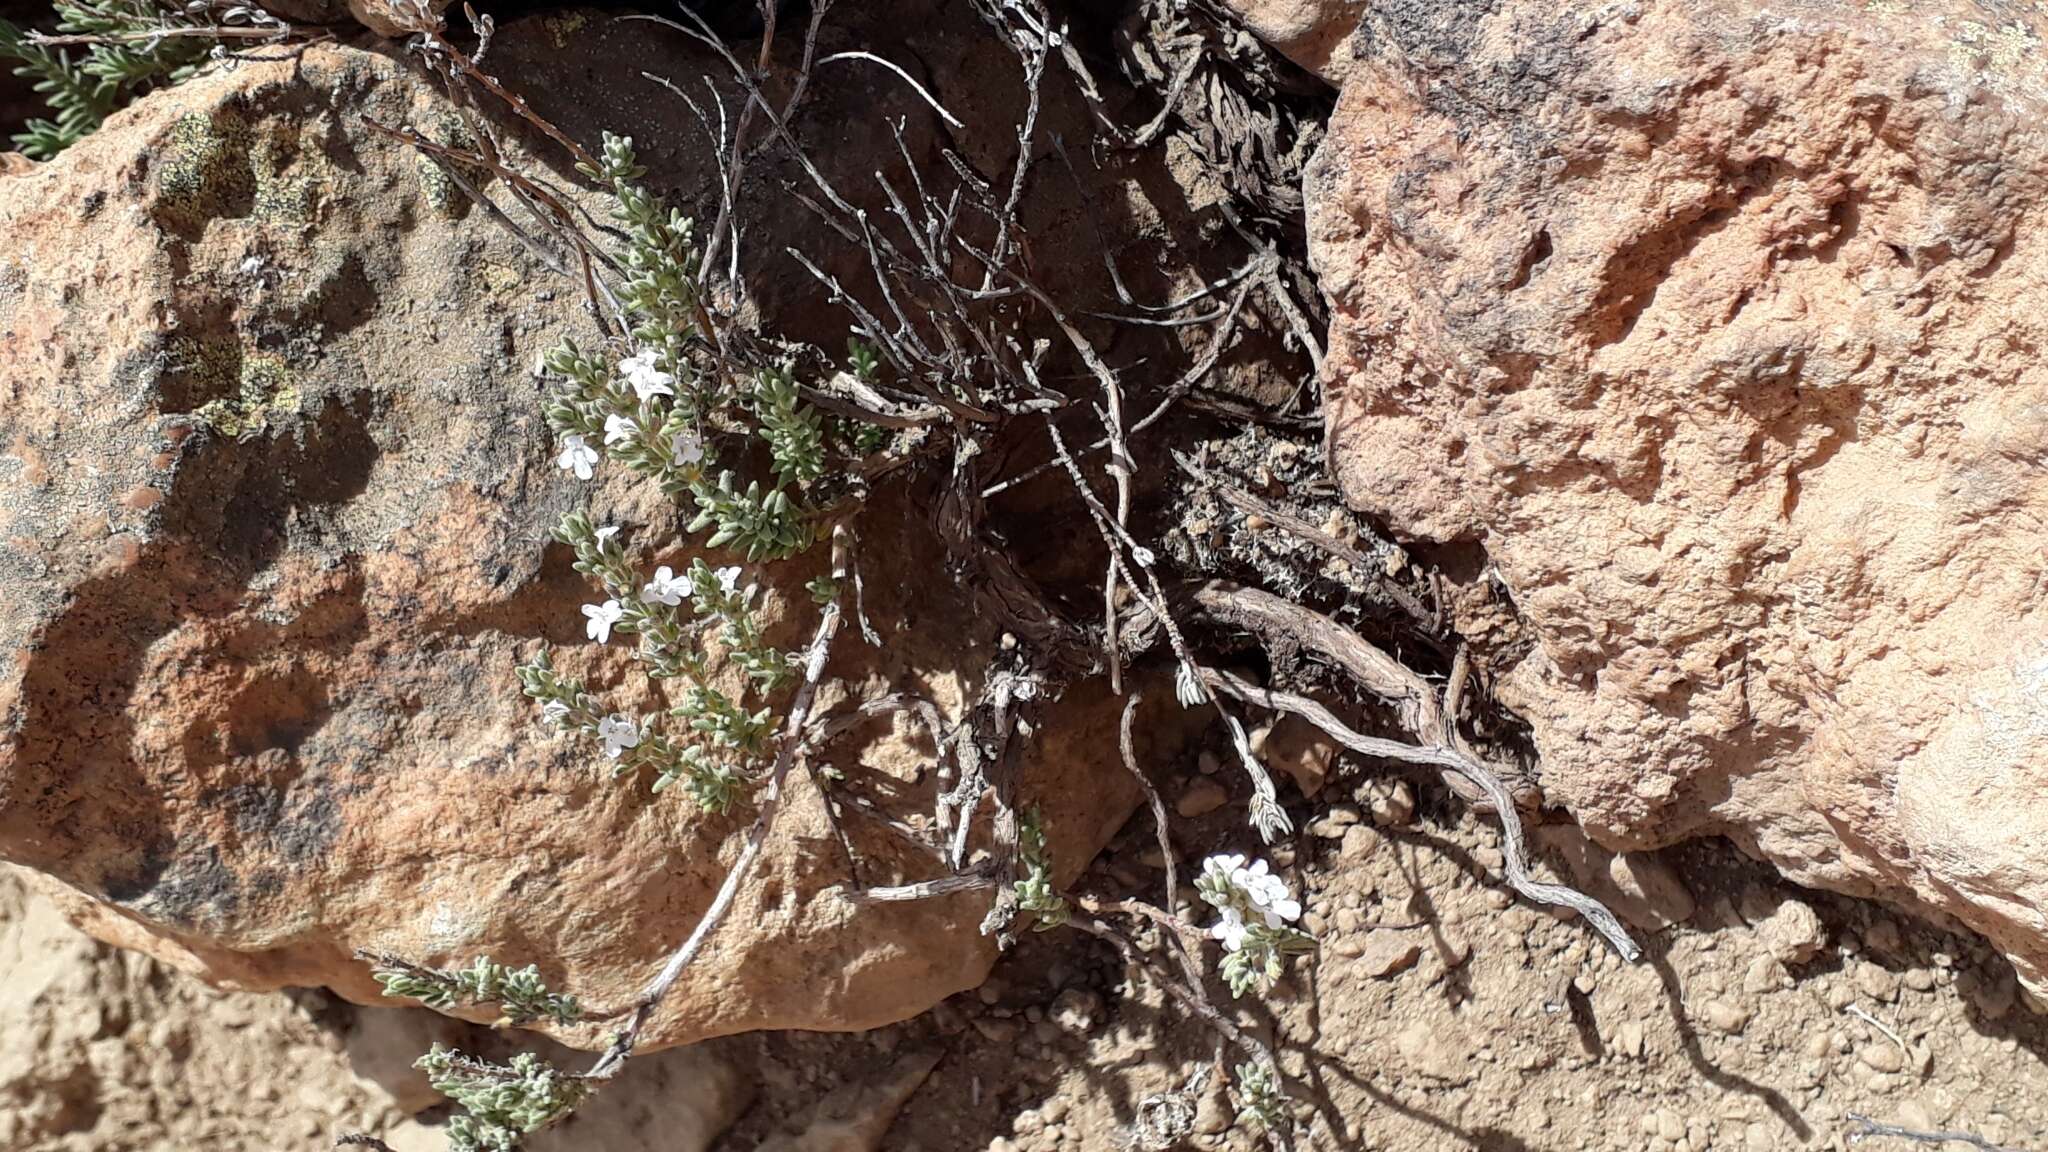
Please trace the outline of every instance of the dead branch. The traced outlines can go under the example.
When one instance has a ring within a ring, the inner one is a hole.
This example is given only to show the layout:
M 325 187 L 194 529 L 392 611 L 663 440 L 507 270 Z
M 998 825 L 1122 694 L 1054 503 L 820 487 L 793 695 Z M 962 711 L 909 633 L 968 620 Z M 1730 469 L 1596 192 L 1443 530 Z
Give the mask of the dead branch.
M 1125 768 L 1144 792 L 1154 820 L 1158 845 L 1163 860 L 1165 891 L 1164 906 L 1170 914 L 1175 910 L 1178 898 L 1177 867 L 1166 808 L 1158 791 L 1139 766 L 1135 755 L 1133 730 L 1136 711 L 1143 699 L 1142 693 L 1133 693 L 1128 700 L 1122 716 L 1120 728 L 1120 751 Z
M 1846 1113 L 1845 1118 L 1858 1126 L 1848 1134 L 1848 1143 L 1855 1144 L 1871 1138 L 1889 1138 L 1928 1144 L 1960 1143 L 1990 1152 L 2024 1152 L 2024 1150 L 1995 1144 L 1976 1134 L 1959 1131 L 1924 1131 L 1878 1122 L 1868 1116 L 1857 1113 Z
M 1213 687 L 1261 707 L 1298 715 L 1358 754 L 1436 767 L 1459 773 L 1492 800 L 1502 833 L 1502 852 L 1507 881 L 1514 890 L 1536 903 L 1570 908 L 1581 915 L 1624 959 L 1634 962 L 1642 953 L 1615 916 L 1595 899 L 1566 886 L 1538 881 L 1529 872 L 1521 818 L 1504 784 L 1472 756 L 1448 746 L 1412 745 L 1365 736 L 1350 729 L 1319 703 L 1299 695 L 1260 688 L 1229 673 L 1204 668 L 1203 677 Z

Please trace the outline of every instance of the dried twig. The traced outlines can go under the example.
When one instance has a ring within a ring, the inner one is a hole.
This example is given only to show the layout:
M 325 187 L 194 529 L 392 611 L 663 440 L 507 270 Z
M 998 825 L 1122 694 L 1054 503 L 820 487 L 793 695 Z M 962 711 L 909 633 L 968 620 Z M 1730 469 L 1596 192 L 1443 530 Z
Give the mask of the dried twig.
M 1853 1144 L 1874 1138 L 1889 1138 L 1928 1144 L 1960 1143 L 1989 1152 L 2024 1152 L 2024 1150 L 1993 1143 L 1981 1136 L 1963 1131 L 1923 1131 L 1879 1122 L 1865 1115 L 1851 1112 L 1846 1114 L 1844 1118 L 1859 1126 L 1848 1133 L 1848 1141 Z
M 1437 767 L 1460 773 L 1493 800 L 1502 831 L 1502 851 L 1507 881 L 1514 890 L 1537 903 L 1566 907 L 1578 912 L 1624 959 L 1634 962 L 1642 952 L 1613 914 L 1595 899 L 1566 886 L 1538 881 L 1529 873 L 1523 828 L 1511 796 L 1499 779 L 1470 756 L 1449 747 L 1412 745 L 1363 735 L 1352 730 L 1320 704 L 1300 695 L 1260 688 L 1226 672 L 1204 668 L 1204 679 L 1213 687 L 1258 706 L 1299 715 L 1342 744 L 1360 754 Z
M 1170 914 L 1175 910 L 1178 897 L 1177 866 L 1171 838 L 1167 810 L 1160 794 L 1139 766 L 1135 754 L 1133 732 L 1135 714 L 1143 699 L 1142 693 L 1132 693 L 1126 704 L 1120 726 L 1120 751 L 1125 768 L 1145 793 L 1155 824 L 1155 830 L 1164 868 L 1165 898 L 1164 906 Z

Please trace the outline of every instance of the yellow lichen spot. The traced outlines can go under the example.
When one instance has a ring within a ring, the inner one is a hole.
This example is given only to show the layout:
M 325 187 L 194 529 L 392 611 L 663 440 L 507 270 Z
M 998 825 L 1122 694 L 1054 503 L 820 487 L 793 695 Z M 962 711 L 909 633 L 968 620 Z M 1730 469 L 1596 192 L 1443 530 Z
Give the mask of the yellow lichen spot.
M 575 34 L 587 26 L 588 18 L 586 13 L 579 11 L 545 17 L 544 24 L 550 35 L 556 50 L 568 47 Z
M 2014 21 L 1995 28 L 1975 20 L 1965 20 L 1958 23 L 1949 51 L 1950 64 L 1959 71 L 1970 74 L 1987 86 L 2001 92 L 2012 92 L 2022 86 L 2022 74 L 2030 61 L 2036 58 L 2039 41 L 2033 29 L 2021 22 Z
M 253 193 L 253 179 L 247 163 L 250 133 L 247 123 L 234 109 L 222 108 L 210 115 L 197 112 L 187 114 L 173 123 L 164 142 L 158 174 L 156 210 L 161 217 L 179 226 L 196 227 L 217 216 L 237 214 Z
M 441 216 L 458 220 L 468 212 L 469 197 L 448 173 L 442 162 L 421 152 L 416 158 L 422 195 Z M 444 114 L 430 133 L 431 138 L 445 147 L 469 151 L 476 149 L 476 141 L 463 122 L 453 114 Z M 486 171 L 465 167 L 463 175 L 475 187 L 481 188 L 491 175 Z
M 237 439 L 247 439 L 263 432 L 272 417 L 280 417 L 297 411 L 303 397 L 285 360 L 269 353 L 245 352 L 241 358 L 237 389 L 233 394 L 216 398 L 199 407 L 196 413 L 222 435 Z

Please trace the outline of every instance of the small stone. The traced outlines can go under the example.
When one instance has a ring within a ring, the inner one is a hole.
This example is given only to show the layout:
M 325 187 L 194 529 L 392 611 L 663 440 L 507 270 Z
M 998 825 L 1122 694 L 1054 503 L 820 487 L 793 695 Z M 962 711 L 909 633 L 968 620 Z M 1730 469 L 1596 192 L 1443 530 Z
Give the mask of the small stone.
M 1787 899 L 1757 925 L 1757 934 L 1770 954 L 1790 968 L 1811 961 L 1827 943 L 1827 932 L 1817 913 L 1808 905 L 1796 899 Z
M 1361 912 L 1354 908 L 1348 907 L 1342 907 L 1334 914 L 1334 924 L 1337 931 L 1346 934 L 1358 932 L 1363 927 L 1363 918 Z
M 1330 950 L 1336 955 L 1348 959 L 1356 959 L 1362 955 L 1365 945 L 1359 940 L 1352 937 L 1345 937 L 1338 940 L 1330 946 Z
M 1017 1020 L 999 1018 L 991 1016 L 980 1016 L 973 1019 L 973 1027 L 983 1038 L 994 1044 L 1003 1045 L 1013 1044 L 1020 1038 L 1023 1026 Z
M 1192 781 L 1180 796 L 1176 804 L 1176 810 L 1181 817 L 1191 819 L 1203 816 L 1222 808 L 1228 801 L 1228 795 L 1224 788 L 1213 780 L 1203 777 Z
M 1907 970 L 1901 974 L 1902 982 L 1909 988 L 1917 992 L 1931 992 L 1937 984 L 1936 978 L 1931 970 L 1917 967 Z
M 1061 1030 L 1074 1035 L 1084 1035 L 1094 1030 L 1101 1020 L 1103 1008 L 1102 997 L 1091 991 L 1079 988 L 1070 988 L 1061 992 L 1055 999 L 1051 1007 L 1050 1018 Z
M 1341 839 L 1340 856 L 1345 862 L 1355 864 L 1368 858 L 1375 853 L 1382 842 L 1382 836 L 1372 828 L 1362 825 L 1355 825 L 1345 830 Z
M 1745 1029 L 1753 1014 L 1748 1007 L 1721 1000 L 1711 1000 L 1703 1007 L 1702 1016 L 1711 1027 L 1725 1034 L 1738 1035 Z
M 1863 934 L 1865 942 L 1875 951 L 1890 956 L 1896 956 L 1901 952 L 1903 945 L 1903 937 L 1898 925 L 1889 919 L 1880 918 L 1873 921 L 1865 930 Z
M 1310 824 L 1307 830 L 1313 835 L 1324 839 L 1343 840 L 1348 829 L 1360 823 L 1361 814 L 1357 808 L 1350 805 L 1333 806 L 1325 815 Z
M 1665 1108 L 1656 1112 L 1656 1134 L 1666 1140 L 1674 1142 L 1684 1139 L 1686 1134 L 1684 1119 L 1676 1110 Z
M 1367 935 L 1357 967 L 1367 976 L 1376 979 L 1386 978 L 1406 970 L 1415 964 L 1421 955 L 1421 943 L 1414 933 L 1380 928 Z
M 1773 956 L 1766 955 L 1757 957 L 1746 968 L 1743 980 L 1743 989 L 1746 994 L 1756 996 L 1779 990 L 1787 985 L 1789 977 L 1781 963 Z
M 1383 827 L 1405 826 L 1414 819 L 1415 805 L 1413 790 L 1405 780 L 1373 779 L 1359 787 L 1357 798 L 1371 814 L 1374 823 Z
M 1205 1135 L 1218 1135 L 1230 1129 L 1234 1122 L 1234 1114 L 1222 1091 L 1211 1091 L 1204 1094 L 1198 1103 L 1193 1126 L 1194 1133 Z
M 1890 1002 L 1896 999 L 1899 991 L 1899 980 L 1895 974 L 1877 964 L 1867 961 L 1860 961 L 1855 966 L 1853 976 L 1856 986 L 1865 996 L 1881 1002 Z
M 1213 775 L 1221 770 L 1221 762 L 1216 753 L 1210 750 L 1204 749 L 1199 754 L 1197 758 L 1197 768 L 1199 773 L 1205 776 Z
M 1875 1071 L 1882 1073 L 1895 1073 L 1902 1070 L 1905 1062 L 1904 1057 L 1896 1045 L 1886 1041 L 1867 1044 L 1858 1051 L 1858 1058 L 1861 1063 Z

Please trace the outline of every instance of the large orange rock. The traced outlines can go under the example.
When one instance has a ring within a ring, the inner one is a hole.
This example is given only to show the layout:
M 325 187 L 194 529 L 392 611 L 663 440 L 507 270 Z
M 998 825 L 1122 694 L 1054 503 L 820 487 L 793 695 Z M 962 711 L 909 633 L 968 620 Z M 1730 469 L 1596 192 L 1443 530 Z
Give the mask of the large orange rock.
M 1503 696 L 1532 722 L 1546 790 L 1613 848 L 1724 834 L 1803 883 L 1883 897 L 1963 921 L 2002 947 L 2037 991 L 2048 987 L 2048 371 L 2048 224 L 2036 209 L 2048 192 L 2048 77 L 2039 48 L 2048 17 L 2026 4 L 1658 1 L 1604 9 L 1519 0 L 1371 1 L 1353 45 L 1359 54 L 1308 182 L 1312 254 L 1333 307 L 1327 436 L 1346 496 L 1406 534 L 1481 542 L 1537 642 L 1503 684 Z
M 1354 60 L 1349 41 L 1369 0 L 1222 0 L 1223 6 L 1237 16 L 1256 35 L 1304 69 L 1340 87 Z
M 46 873 L 88 930 L 218 982 L 254 988 L 325 984 L 358 999 L 377 995 L 356 947 L 457 964 L 479 953 L 540 966 L 551 982 L 599 1008 L 624 1005 L 704 912 L 753 813 L 705 816 L 679 790 L 650 797 L 645 780 L 614 780 L 594 749 L 549 734 L 518 690 L 513 668 L 544 644 L 623 706 L 656 707 L 623 647 L 586 644 L 578 609 L 592 589 L 545 534 L 572 507 L 656 541 L 675 538 L 676 508 L 627 480 L 581 486 L 556 469 L 530 365 L 565 332 L 590 337 L 579 294 L 482 211 L 469 211 L 409 150 L 369 131 L 364 118 L 454 131 L 452 109 L 394 59 L 317 44 L 273 63 L 246 63 L 149 97 L 55 162 L 0 179 L 0 800 L 0 856 Z M 988 893 L 856 909 L 830 892 L 848 878 L 819 803 L 799 773 L 792 802 L 728 922 L 649 1027 L 654 1047 L 753 1028 L 855 1029 L 906 1017 L 984 978 L 994 949 L 977 931 Z M 879 501 L 867 528 L 865 612 L 887 635 L 876 647 L 848 627 L 832 656 L 819 714 L 859 697 L 912 689 L 959 717 L 1000 645 L 999 628 L 971 611 L 918 512 Z M 1077 873 L 1135 801 L 1116 756 L 1119 701 L 1077 692 L 1047 710 L 1022 759 L 1023 800 L 1043 807 L 1062 869 Z M 509 25 L 492 48 L 500 68 L 532 77 L 564 113 L 628 105 L 589 86 L 636 83 L 640 69 L 690 67 L 680 43 L 585 14 Z M 910 811 L 929 810 L 935 774 L 921 727 L 884 722 L 836 748 L 844 771 L 862 766 Z M 912 147 L 932 146 L 915 92 L 847 71 L 837 91 L 886 93 L 839 133 L 853 174 L 895 147 L 887 122 L 907 115 Z M 643 152 L 687 193 L 711 187 L 694 119 L 638 120 Z M 799 648 L 816 618 L 803 584 L 824 562 L 816 556 L 770 578 L 774 639 Z M 849 829 L 882 882 L 930 875 L 932 866 L 856 820 Z M 799 215 L 763 200 L 747 206 L 761 251 L 779 253 Z M 618 67 L 563 63 L 550 88 L 539 79 L 569 20 L 579 44 Z M 508 135 L 516 164 L 537 156 Z M 601 1044 L 594 1025 L 564 1039 Z

